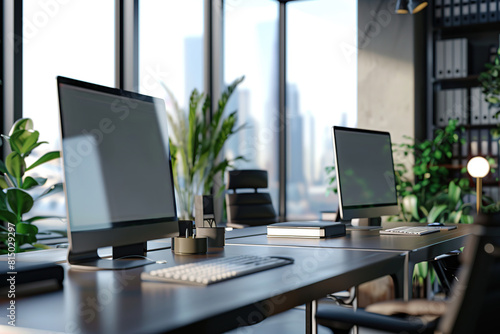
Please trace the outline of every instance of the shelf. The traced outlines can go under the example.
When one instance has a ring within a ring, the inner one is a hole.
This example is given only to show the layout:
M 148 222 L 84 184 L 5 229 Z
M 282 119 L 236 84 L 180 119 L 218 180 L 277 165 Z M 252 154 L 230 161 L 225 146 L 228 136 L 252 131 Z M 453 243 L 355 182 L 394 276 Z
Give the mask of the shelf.
M 477 34 L 490 33 L 494 31 L 500 31 L 500 22 L 498 21 L 496 22 L 478 23 L 466 25 L 454 26 L 446 26 L 433 27 L 433 32 L 441 34 L 441 38 L 451 38 L 455 37 L 460 36 L 460 37 L 473 36 Z
M 436 85 L 440 85 L 442 89 L 465 88 L 476 87 L 480 86 L 479 77 L 479 75 L 470 75 L 466 77 L 453 78 L 441 79 L 433 79 L 433 84 Z

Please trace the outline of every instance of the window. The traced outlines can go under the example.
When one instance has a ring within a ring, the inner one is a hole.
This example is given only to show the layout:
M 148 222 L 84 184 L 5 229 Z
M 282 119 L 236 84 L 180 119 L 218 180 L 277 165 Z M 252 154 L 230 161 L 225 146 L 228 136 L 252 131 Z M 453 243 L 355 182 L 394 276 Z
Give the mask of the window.
M 317 219 L 321 210 L 337 210 L 337 199 L 332 195 L 325 197 L 327 185 L 325 167 L 333 165 L 333 153 L 331 129 L 332 125 L 355 126 L 357 121 L 357 67 L 356 54 L 347 52 L 356 48 L 357 7 L 356 1 L 348 0 L 331 1 L 327 0 L 297 1 L 287 3 L 286 51 L 287 77 L 286 91 L 287 101 L 287 219 Z
M 278 26 L 279 2 L 272 0 L 242 0 L 224 2 L 224 84 L 228 84 L 244 74 L 245 78 L 234 93 L 227 105 L 228 110 L 238 110 L 239 125 L 245 124 L 246 128 L 242 130 L 227 143 L 225 149 L 227 155 L 234 157 L 242 154 L 248 161 L 239 161 L 236 167 L 240 169 L 262 169 L 268 171 L 269 181 L 269 189 L 276 212 L 278 207 L 279 182 L 278 173 L 279 152 L 278 141 L 279 131 L 278 94 Z
M 115 2 L 111 0 L 78 0 L 67 2 L 56 2 L 30 1 L 23 2 L 23 117 L 33 118 L 35 129 L 40 130 L 40 139 L 50 142 L 37 149 L 31 157 L 34 161 L 47 151 L 60 150 L 60 134 L 58 100 L 56 81 L 58 75 L 109 86 L 114 86 L 114 8 Z M 31 213 L 38 215 L 65 215 L 64 197 L 61 193 L 41 200 Z M 62 175 L 60 161 L 56 160 L 36 168 L 34 172 L 48 178 L 47 186 L 61 181 Z
M 167 108 L 171 107 L 171 102 L 166 93 L 165 86 L 170 90 L 182 109 L 187 107 L 191 91 L 195 88 L 199 91 L 203 91 L 204 33 L 204 0 L 141 0 L 139 4 L 139 92 L 165 99 Z

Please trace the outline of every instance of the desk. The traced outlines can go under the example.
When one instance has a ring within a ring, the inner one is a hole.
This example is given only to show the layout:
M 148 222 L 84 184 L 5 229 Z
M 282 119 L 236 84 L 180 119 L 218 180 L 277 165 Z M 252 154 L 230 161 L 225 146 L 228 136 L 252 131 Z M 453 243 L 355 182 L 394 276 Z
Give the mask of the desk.
M 411 299 L 412 288 L 412 279 L 414 267 L 416 263 L 433 259 L 437 256 L 459 248 L 465 245 L 466 236 L 471 233 L 471 225 L 458 225 L 457 229 L 420 236 L 380 235 L 378 230 L 350 230 L 345 237 L 339 237 L 320 239 L 282 238 L 268 238 L 266 234 L 235 239 L 226 241 L 227 244 L 261 245 L 270 246 L 292 246 L 309 247 L 330 248 L 352 250 L 366 250 L 392 252 L 400 253 L 403 252 L 405 256 L 403 285 L 399 284 L 399 293 L 402 293 L 405 300 Z M 418 224 L 384 223 L 382 228 L 387 228 L 404 225 L 413 225 L 418 226 Z
M 16 326 L 61 332 L 106 333 L 204 332 L 211 333 L 226 331 L 258 321 L 263 318 L 321 298 L 332 291 L 338 291 L 382 276 L 400 271 L 405 258 L 396 252 L 356 251 L 325 248 L 251 246 L 252 254 L 265 256 L 272 255 L 290 256 L 296 260 L 294 264 L 230 280 L 206 287 L 188 286 L 140 281 L 140 275 L 142 271 L 208 258 L 249 253 L 249 246 L 231 245 L 225 247 L 223 252 L 204 255 L 190 256 L 175 255 L 169 250 L 161 250 L 148 253 L 148 257 L 158 260 L 167 259 L 167 265 L 156 264 L 124 271 L 76 271 L 67 267 L 63 290 L 16 299 Z M 7 304 L 6 299 L 0 299 L 0 309 L 4 310 L 1 317 L 0 324 L 6 324 L 7 319 L 4 315 Z

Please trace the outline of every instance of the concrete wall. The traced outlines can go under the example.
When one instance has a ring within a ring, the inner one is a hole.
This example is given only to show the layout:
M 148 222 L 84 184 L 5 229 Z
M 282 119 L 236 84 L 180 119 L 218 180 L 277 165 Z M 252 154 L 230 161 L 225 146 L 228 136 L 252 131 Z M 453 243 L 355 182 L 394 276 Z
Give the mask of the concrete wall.
M 394 14 L 395 0 L 358 0 L 358 127 L 372 129 L 388 131 L 391 133 L 392 141 L 396 143 L 402 142 L 404 134 L 415 138 L 415 84 L 414 61 L 414 16 Z

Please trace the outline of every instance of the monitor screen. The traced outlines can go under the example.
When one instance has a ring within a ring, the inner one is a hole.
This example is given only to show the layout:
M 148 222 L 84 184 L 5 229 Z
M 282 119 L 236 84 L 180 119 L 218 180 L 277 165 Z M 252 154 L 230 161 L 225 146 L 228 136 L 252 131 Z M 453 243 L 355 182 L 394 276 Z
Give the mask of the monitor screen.
M 398 206 L 390 133 L 384 132 L 347 128 L 333 126 L 333 135 L 334 152 L 339 198 L 339 208 L 342 219 L 363 218 L 371 218 L 387 215 L 398 214 Z
M 112 88 L 95 85 L 58 76 L 58 84 L 61 120 L 62 146 L 70 246 L 73 252 L 83 252 L 105 246 L 121 246 L 176 235 L 178 230 L 167 126 L 167 118 L 164 102 L 160 99 Z

